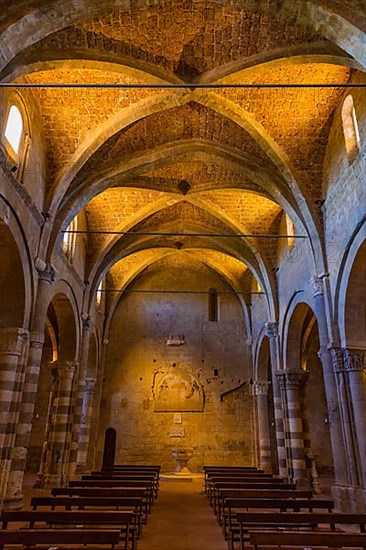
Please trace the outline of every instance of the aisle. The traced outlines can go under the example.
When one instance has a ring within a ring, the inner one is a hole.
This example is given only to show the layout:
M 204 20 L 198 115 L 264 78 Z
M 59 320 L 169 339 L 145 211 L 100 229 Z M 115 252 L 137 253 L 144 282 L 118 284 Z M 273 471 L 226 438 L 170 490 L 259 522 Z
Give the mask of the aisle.
M 227 545 L 222 536 L 221 531 L 206 498 L 202 493 L 202 480 L 196 480 L 192 482 L 161 482 L 159 496 L 148 519 L 148 524 L 144 527 L 141 539 L 138 542 L 138 550 L 227 550 Z

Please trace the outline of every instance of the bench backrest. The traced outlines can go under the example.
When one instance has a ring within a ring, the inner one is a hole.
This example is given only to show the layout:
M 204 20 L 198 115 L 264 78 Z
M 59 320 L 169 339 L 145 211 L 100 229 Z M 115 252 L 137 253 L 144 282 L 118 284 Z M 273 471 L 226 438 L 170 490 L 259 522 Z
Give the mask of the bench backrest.
M 219 490 L 219 494 L 220 498 L 227 498 L 225 497 L 234 498 L 254 498 L 261 499 L 259 498 L 268 499 L 274 498 L 283 499 L 300 499 L 298 498 L 306 499 L 306 498 L 310 499 L 313 495 L 311 491 L 295 490 L 287 490 L 273 489 L 269 490 L 263 489 L 244 489 L 240 488 L 236 489 L 223 488 Z
M 62 488 L 52 488 L 51 492 L 52 496 L 70 496 L 99 497 L 142 497 L 146 495 L 146 487 L 141 488 L 139 487 L 116 488 L 90 487 L 76 487 L 72 488 L 64 487 Z
M 119 543 L 120 530 L 96 530 L 72 529 L 68 530 L 62 529 L 28 529 L 26 530 L 0 530 L 0 545 L 22 545 L 51 544 L 89 544 L 108 545 L 112 548 Z
M 78 510 L 70 511 L 23 511 L 8 510 L 1 512 L 0 519 L 4 524 L 18 522 L 25 522 L 36 523 L 34 522 L 77 524 L 81 523 L 90 524 L 116 524 L 125 525 L 133 522 L 135 515 L 135 511 L 102 511 L 98 510 L 92 511 L 82 511 Z
M 235 499 L 227 498 L 224 501 L 224 508 L 238 509 L 243 508 L 243 509 L 254 508 L 289 510 L 295 510 L 306 509 L 310 510 L 315 509 L 324 509 L 330 511 L 334 510 L 334 505 L 333 501 L 326 499 L 282 499 L 274 498 L 270 499 L 240 498 Z
M 366 534 L 360 534 L 324 532 L 297 532 L 291 531 L 278 533 L 278 531 L 266 531 L 258 532 L 250 531 L 250 540 L 255 549 L 263 546 L 274 545 L 272 546 L 284 545 L 299 546 L 303 548 L 305 546 L 324 546 L 329 548 L 336 547 L 357 547 L 366 548 Z
M 118 507 L 135 507 L 137 508 L 141 506 L 142 498 L 119 497 L 80 497 L 76 496 L 64 497 L 61 496 L 57 497 L 33 497 L 31 500 L 31 506 L 34 510 L 40 507 L 49 507 L 53 508 L 57 507 L 72 508 L 76 507 L 79 508 L 84 508 L 89 506 L 98 507 L 107 507 L 111 508 Z
M 318 525 L 321 524 L 328 524 L 332 529 L 337 524 L 355 524 L 359 525 L 361 532 L 365 532 L 366 518 L 366 514 L 340 513 L 321 513 L 317 512 L 309 513 L 300 512 L 296 513 L 259 512 L 236 512 L 234 515 L 237 521 L 243 524 L 259 524 L 268 526 L 271 524 L 290 524 L 305 523 Z
M 78 487 L 83 488 L 94 487 L 123 488 L 127 488 L 131 487 L 140 488 L 146 487 L 147 488 L 152 486 L 152 481 L 134 480 L 112 480 L 96 479 L 94 480 L 74 480 L 69 482 L 69 487 L 71 488 Z

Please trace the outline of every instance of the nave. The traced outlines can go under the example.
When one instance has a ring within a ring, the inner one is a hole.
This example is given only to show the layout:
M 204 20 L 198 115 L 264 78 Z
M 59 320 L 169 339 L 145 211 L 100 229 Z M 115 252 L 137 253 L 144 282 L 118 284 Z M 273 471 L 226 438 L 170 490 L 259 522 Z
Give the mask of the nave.
M 254 467 L 205 466 L 202 475 L 190 474 L 187 470 L 160 476 L 160 466 L 109 465 L 108 469 L 90 472 L 62 487 L 54 488 L 50 491 L 31 489 L 27 495 L 29 502 L 21 511 L 2 511 L 1 517 L 0 543 L 2 550 L 43 549 L 109 548 L 113 550 L 200 550 L 203 545 L 206 550 L 267 549 L 278 550 L 285 547 L 292 550 L 340 548 L 362 549 L 366 547 L 366 514 L 338 513 L 331 498 L 302 490 Z

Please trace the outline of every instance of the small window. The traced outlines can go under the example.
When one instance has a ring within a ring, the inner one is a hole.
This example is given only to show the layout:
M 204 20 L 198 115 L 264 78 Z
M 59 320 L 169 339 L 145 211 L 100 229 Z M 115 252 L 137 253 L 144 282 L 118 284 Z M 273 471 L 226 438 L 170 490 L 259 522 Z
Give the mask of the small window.
M 211 288 L 210 290 L 209 288 L 208 305 L 208 320 L 213 322 L 217 322 L 218 320 L 219 313 L 218 304 L 218 297 L 217 290 L 213 288 Z
M 355 159 L 359 152 L 360 148 L 360 136 L 356 113 L 354 106 L 354 103 L 352 95 L 348 95 L 345 99 L 342 108 L 342 121 L 345 143 L 347 153 L 350 164 Z
M 103 289 L 104 285 L 104 280 L 102 280 L 99 285 L 96 294 L 96 304 L 98 308 L 101 306 Z
M 63 235 L 62 247 L 64 251 L 70 262 L 71 262 L 74 253 L 76 242 L 77 220 L 77 215 L 75 217 L 67 228 Z
M 295 240 L 294 236 L 295 234 L 294 225 L 290 217 L 286 214 L 285 215 L 286 227 L 287 243 L 288 247 L 291 251 L 295 244 Z
M 20 151 L 21 140 L 22 140 L 24 129 L 23 118 L 21 113 L 19 109 L 13 104 L 10 109 L 6 125 L 4 134 L 7 141 L 15 158 L 18 158 Z

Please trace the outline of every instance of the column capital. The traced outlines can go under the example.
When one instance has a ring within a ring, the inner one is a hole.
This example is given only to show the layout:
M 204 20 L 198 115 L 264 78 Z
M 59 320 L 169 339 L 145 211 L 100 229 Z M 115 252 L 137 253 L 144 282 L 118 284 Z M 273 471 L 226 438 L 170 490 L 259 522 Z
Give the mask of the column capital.
M 19 327 L 0 327 L 0 353 L 20 355 L 21 353 L 23 343 L 29 336 L 29 331 L 23 328 Z
M 267 381 L 254 381 L 253 386 L 253 393 L 256 395 L 268 395 L 269 389 L 271 385 L 271 382 Z
M 332 358 L 333 366 L 335 372 L 341 372 L 362 371 L 366 369 L 366 349 L 360 348 L 347 348 L 331 347 L 329 349 Z
M 96 379 L 94 378 L 87 378 L 86 377 L 85 382 L 84 392 L 88 394 L 92 394 L 94 391 L 96 383 Z
M 317 276 L 312 276 L 309 280 L 309 284 L 312 290 L 313 294 L 313 298 L 323 295 L 323 279 Z
M 283 371 L 276 373 L 278 377 L 281 389 L 297 389 L 305 382 L 307 378 L 307 374 L 305 371 L 298 369 L 299 370 Z
M 83 315 L 82 316 L 82 324 L 83 330 L 92 331 L 94 327 L 94 323 L 90 315 L 85 314 Z
M 56 268 L 51 264 L 47 264 L 42 260 L 38 257 L 35 262 L 35 266 L 38 273 L 39 280 L 43 280 L 47 282 L 52 283 L 54 282 L 56 278 L 57 272 Z
M 52 365 L 55 370 L 59 379 L 72 379 L 78 366 L 78 362 L 76 361 L 64 361 L 60 362 L 57 362 Z
M 269 321 L 265 323 L 265 332 L 266 336 L 270 338 L 274 338 L 278 336 L 278 323 L 275 321 Z

